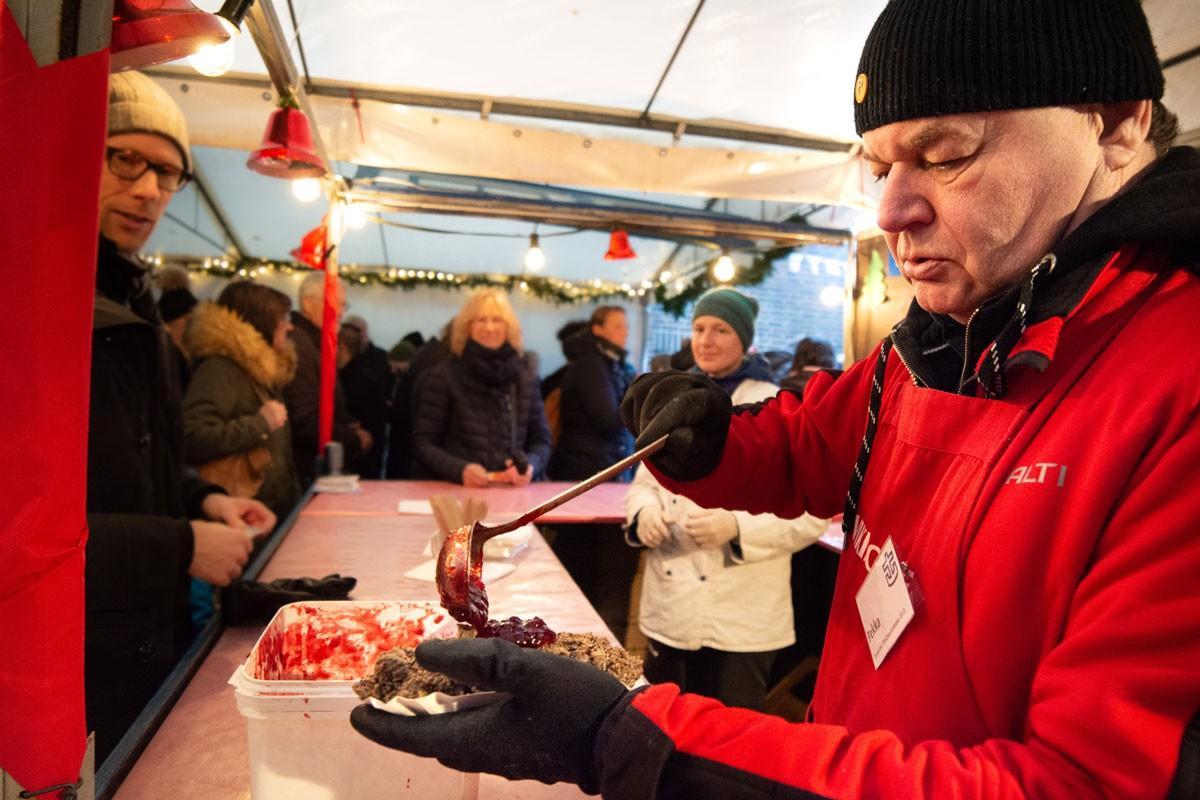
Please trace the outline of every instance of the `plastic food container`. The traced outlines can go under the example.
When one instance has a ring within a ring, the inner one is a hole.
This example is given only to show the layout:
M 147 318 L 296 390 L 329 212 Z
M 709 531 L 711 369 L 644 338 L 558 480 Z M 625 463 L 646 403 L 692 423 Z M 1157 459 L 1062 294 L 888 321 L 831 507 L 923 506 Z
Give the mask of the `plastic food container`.
M 290 604 L 280 608 L 244 662 L 228 682 L 235 687 L 237 707 L 247 722 L 252 794 L 255 800 L 332 800 L 380 797 L 431 800 L 475 800 L 479 776 L 448 769 L 433 759 L 421 758 L 377 745 L 354 731 L 349 722 L 350 711 L 361 702 L 351 689 L 354 682 L 370 672 L 378 655 L 398 646 L 414 646 L 424 639 L 453 637 L 457 629 L 454 620 L 441 608 L 426 602 L 386 601 L 334 601 Z

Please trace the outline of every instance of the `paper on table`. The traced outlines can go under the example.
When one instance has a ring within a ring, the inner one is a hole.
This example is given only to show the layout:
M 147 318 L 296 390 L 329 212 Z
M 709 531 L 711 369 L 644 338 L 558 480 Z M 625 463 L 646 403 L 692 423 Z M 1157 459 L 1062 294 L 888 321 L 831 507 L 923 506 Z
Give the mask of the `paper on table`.
M 348 475 L 331 475 L 321 476 L 315 481 L 314 491 L 320 493 L 348 494 L 361 492 L 358 475 L 346 474 Z
M 433 514 L 432 508 L 428 500 L 400 500 L 398 504 L 398 513 L 400 514 L 429 516 Z
M 507 559 L 522 551 L 528 544 L 532 535 L 537 531 L 533 524 L 527 524 L 508 533 L 497 536 L 487 541 L 484 546 L 484 558 L 501 559 Z M 440 550 L 443 538 L 440 532 L 435 531 L 426 545 L 422 555 L 432 557 Z M 500 524 L 496 522 L 487 524 Z
M 485 584 L 489 584 L 510 574 L 515 569 L 515 565 L 508 563 L 490 563 L 483 563 L 482 578 Z M 436 566 L 436 561 L 431 559 L 406 572 L 404 576 L 418 580 L 430 582 L 435 582 Z

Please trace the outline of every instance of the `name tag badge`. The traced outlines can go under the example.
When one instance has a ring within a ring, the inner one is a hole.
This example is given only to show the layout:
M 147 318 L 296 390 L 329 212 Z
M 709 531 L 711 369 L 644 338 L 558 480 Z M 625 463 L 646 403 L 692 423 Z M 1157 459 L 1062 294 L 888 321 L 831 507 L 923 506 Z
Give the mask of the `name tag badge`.
M 856 595 L 856 599 L 874 666 L 878 668 L 914 616 L 914 606 L 907 587 L 902 564 L 896 553 L 892 539 L 888 537 L 862 585 Z

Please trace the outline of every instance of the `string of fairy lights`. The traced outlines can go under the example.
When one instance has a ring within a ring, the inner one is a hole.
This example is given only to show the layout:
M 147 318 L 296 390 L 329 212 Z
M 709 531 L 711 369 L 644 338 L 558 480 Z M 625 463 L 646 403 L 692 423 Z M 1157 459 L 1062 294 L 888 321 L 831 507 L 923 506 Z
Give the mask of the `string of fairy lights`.
M 531 274 L 465 273 L 440 270 L 393 267 L 363 267 L 354 263 L 339 266 L 339 276 L 350 286 L 377 286 L 408 291 L 423 288 L 453 290 L 486 287 L 521 292 L 555 305 L 588 304 L 610 300 L 643 300 L 648 297 L 661 304 L 667 312 L 677 316 L 682 315 L 690 303 L 710 287 L 718 285 L 757 285 L 770 276 L 775 261 L 794 251 L 797 246 L 784 246 L 758 253 L 748 266 L 737 267 L 728 253 L 720 253 L 690 266 L 661 272 L 654 280 L 647 279 L 639 282 L 608 281 L 597 278 L 580 281 Z M 301 262 L 254 258 L 208 257 L 200 258 L 166 258 L 158 254 L 150 260 L 159 267 L 166 261 L 195 273 L 226 279 L 254 280 L 282 275 L 298 281 L 315 269 Z

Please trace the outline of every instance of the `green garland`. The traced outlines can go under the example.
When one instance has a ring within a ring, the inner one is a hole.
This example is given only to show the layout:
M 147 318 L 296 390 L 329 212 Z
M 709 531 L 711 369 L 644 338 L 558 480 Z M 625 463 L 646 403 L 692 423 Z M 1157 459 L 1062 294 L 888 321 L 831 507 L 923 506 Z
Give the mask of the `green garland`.
M 374 268 L 363 270 L 354 265 L 339 267 L 339 276 L 348 284 L 363 286 L 375 285 L 410 291 L 421 287 L 447 289 L 491 287 L 524 292 L 540 300 L 557 305 L 591 303 L 612 299 L 634 299 L 644 296 L 653 287 L 645 282 L 638 286 L 596 280 L 577 282 L 542 276 L 474 273 L 465 274 L 442 271 L 399 268 Z M 200 261 L 184 262 L 183 266 L 190 271 L 231 279 L 236 278 L 252 280 L 269 272 L 298 275 L 315 271 L 309 266 L 296 262 L 281 262 L 259 259 L 206 258 Z
M 659 284 L 654 291 L 656 300 L 666 312 L 677 318 L 682 317 L 690 304 L 712 287 L 722 285 L 737 285 L 752 286 L 760 284 L 773 273 L 775 260 L 796 251 L 798 244 L 778 247 L 759 253 L 748 267 L 738 268 L 733 280 L 724 283 L 716 281 L 711 274 L 716 257 L 707 262 L 686 287 L 668 297 L 668 290 L 666 284 Z

